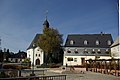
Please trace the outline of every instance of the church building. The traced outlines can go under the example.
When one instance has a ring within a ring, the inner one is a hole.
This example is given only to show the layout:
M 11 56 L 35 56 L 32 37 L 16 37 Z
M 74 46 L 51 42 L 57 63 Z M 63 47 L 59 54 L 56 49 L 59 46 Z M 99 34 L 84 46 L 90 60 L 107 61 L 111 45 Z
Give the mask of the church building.
M 27 58 L 29 58 L 31 62 L 31 64 L 38 65 L 40 65 L 44 63 L 44 51 L 38 46 L 37 45 L 39 38 L 41 34 L 36 34 L 36 35 L 31 43 L 27 49 Z M 45 28 L 49 28 L 49 22 L 46 20 L 48 19 L 46 19 L 43 24 L 44 29 Z M 33 61 L 34 59 L 34 63 Z

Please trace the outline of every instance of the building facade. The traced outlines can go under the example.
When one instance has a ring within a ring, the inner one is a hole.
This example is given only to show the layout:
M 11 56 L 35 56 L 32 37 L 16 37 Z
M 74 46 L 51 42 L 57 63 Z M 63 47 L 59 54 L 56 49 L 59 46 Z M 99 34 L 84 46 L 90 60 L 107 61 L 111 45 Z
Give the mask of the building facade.
M 67 38 L 66 42 L 64 46 L 64 54 L 63 61 L 63 65 L 73 66 L 78 65 L 83 65 L 85 64 L 85 60 L 92 59 L 98 59 L 96 58 L 103 59 L 107 59 L 111 58 L 110 55 L 110 47 L 113 42 L 113 40 L 111 34 L 106 34 L 100 33 L 102 34 L 71 34 L 67 36 Z
M 120 40 L 119 42 L 120 38 L 120 37 L 118 37 L 111 46 L 111 56 L 114 58 L 119 58 L 120 60 Z

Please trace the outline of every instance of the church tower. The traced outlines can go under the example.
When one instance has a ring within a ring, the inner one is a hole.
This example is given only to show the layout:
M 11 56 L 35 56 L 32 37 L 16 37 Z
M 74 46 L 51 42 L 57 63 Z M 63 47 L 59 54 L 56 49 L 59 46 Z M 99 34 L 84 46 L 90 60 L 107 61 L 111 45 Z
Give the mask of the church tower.
M 46 19 L 43 24 L 44 28 L 45 30 L 45 28 L 49 28 L 49 22 L 46 20 L 48 19 Z

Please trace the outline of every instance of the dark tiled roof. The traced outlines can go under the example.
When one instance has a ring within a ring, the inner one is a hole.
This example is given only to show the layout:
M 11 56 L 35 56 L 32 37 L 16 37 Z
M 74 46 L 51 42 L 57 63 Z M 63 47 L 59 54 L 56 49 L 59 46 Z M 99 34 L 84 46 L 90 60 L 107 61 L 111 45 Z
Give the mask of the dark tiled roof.
M 27 53 L 25 52 L 19 52 L 21 53 L 11 54 L 9 58 L 26 58 L 27 57 Z
M 111 34 L 69 34 L 68 36 L 64 47 L 91 47 L 104 48 L 108 48 L 111 46 L 107 44 L 107 41 L 110 40 L 112 45 L 113 41 Z M 88 44 L 86 45 L 84 45 L 84 41 L 87 40 L 88 42 Z M 74 42 L 74 43 L 72 46 L 70 43 L 71 40 L 75 41 Z M 97 40 L 101 43 L 98 45 L 96 45 L 96 40 Z
M 33 48 L 33 44 L 37 44 L 39 37 L 41 34 L 36 34 L 36 35 L 30 45 L 27 49 L 27 50 Z

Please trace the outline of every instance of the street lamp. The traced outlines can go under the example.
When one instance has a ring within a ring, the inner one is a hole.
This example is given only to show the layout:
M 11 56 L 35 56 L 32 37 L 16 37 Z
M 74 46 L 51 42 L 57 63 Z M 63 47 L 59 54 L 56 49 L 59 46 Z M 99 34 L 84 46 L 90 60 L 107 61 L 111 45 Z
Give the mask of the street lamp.
M 35 76 L 34 71 L 34 51 L 35 47 L 36 47 L 34 43 L 33 44 L 33 58 L 32 69 L 32 76 Z

